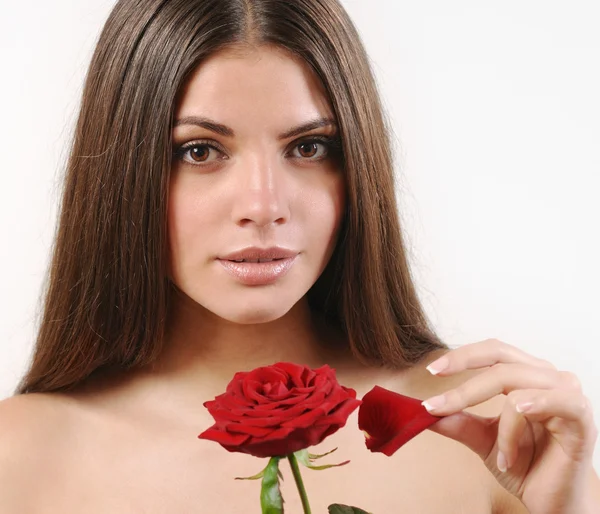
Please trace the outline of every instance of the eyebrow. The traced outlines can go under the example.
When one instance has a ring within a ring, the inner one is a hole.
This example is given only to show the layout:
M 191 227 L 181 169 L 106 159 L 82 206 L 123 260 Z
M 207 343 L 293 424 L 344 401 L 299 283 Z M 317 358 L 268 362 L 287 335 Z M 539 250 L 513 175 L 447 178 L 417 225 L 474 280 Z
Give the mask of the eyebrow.
M 192 125 L 201 127 L 226 137 L 235 137 L 235 133 L 233 129 L 208 118 L 199 116 L 188 116 L 175 121 L 174 127 L 185 125 Z M 337 123 L 333 118 L 325 117 L 321 117 L 309 121 L 298 126 L 294 127 L 279 135 L 277 139 L 282 140 L 291 138 L 318 128 L 332 127 L 337 130 Z

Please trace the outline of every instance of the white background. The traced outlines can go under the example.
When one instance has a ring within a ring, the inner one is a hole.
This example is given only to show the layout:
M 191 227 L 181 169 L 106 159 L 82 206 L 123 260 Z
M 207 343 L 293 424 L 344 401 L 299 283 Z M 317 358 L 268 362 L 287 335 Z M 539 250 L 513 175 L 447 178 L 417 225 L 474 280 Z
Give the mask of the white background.
M 495 336 L 577 374 L 594 405 L 597 422 L 600 418 L 600 380 L 597 361 L 600 357 L 600 201 L 600 30 L 600 4 L 595 0 L 550 1 L 536 0 L 483 1 L 345 0 L 345 4 L 365 40 L 394 129 L 398 164 L 400 205 L 421 297 L 435 326 L 445 341 L 456 346 Z M 83 78 L 97 36 L 114 2 L 105 0 L 65 0 L 18 2 L 3 0 L 0 9 L 0 111 L 4 120 L 0 127 L 0 269 L 2 273 L 0 307 L 0 398 L 10 396 L 24 370 L 32 347 L 39 305 L 39 292 L 45 274 L 56 215 L 56 201 L 66 150 L 78 107 Z M 595 465 L 600 470 L 600 450 L 596 450 Z

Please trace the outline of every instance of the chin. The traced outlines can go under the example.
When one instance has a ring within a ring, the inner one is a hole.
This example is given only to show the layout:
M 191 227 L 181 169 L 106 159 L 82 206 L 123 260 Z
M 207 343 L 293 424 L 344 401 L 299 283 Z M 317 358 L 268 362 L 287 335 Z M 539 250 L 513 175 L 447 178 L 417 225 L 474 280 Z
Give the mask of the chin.
M 240 290 L 231 291 L 224 287 L 213 289 L 218 290 L 220 294 L 208 295 L 206 290 L 192 290 L 186 291 L 179 288 L 184 294 L 192 308 L 199 308 L 201 317 L 207 314 L 231 323 L 248 325 L 273 322 L 285 316 L 296 306 L 301 308 L 300 302 L 305 296 L 308 287 L 296 287 L 292 289 L 288 288 L 275 287 L 261 290 L 259 289 L 238 291 Z
M 291 307 L 287 308 L 283 307 L 283 309 L 281 304 L 270 307 L 249 307 L 237 309 L 226 309 L 220 310 L 214 309 L 212 313 L 230 322 L 238 324 L 258 324 L 272 322 L 282 317 L 290 311 Z

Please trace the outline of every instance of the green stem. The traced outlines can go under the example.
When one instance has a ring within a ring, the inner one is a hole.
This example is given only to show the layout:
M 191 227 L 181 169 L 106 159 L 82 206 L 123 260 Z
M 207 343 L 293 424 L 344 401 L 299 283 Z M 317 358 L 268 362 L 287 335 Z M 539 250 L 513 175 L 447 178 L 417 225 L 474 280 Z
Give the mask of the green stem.
M 287 455 L 292 471 L 293 476 L 299 492 L 302 503 L 304 514 L 311 514 L 311 510 L 309 504 L 307 494 L 304 486 L 296 456 L 292 452 L 292 454 Z

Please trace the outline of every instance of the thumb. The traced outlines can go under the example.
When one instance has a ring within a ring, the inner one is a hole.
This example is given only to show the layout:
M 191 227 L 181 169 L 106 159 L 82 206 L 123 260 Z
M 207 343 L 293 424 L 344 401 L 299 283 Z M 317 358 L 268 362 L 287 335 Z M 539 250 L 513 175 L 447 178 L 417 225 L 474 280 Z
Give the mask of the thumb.
M 485 460 L 493 448 L 495 444 L 497 436 L 499 415 L 492 418 L 484 417 L 462 411 L 458 413 L 443 417 L 438 421 L 429 427 L 430 430 L 455 440 L 465 445 Z

